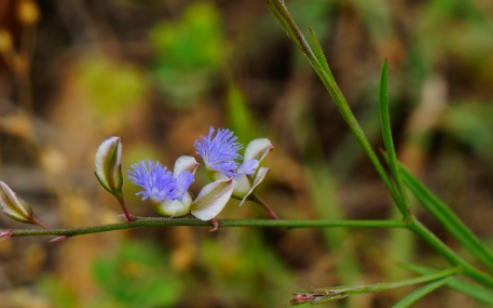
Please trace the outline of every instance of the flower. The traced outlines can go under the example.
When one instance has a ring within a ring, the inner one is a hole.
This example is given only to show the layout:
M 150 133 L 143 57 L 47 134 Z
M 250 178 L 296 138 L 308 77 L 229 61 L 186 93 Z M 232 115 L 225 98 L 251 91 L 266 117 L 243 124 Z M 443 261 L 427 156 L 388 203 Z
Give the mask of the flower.
M 209 220 L 215 217 L 225 206 L 231 197 L 233 190 L 233 181 L 229 179 L 218 180 L 203 187 L 193 202 L 191 195 L 187 191 L 194 179 L 193 175 L 199 165 L 193 157 L 189 156 L 181 156 L 176 160 L 173 174 L 158 162 L 153 163 L 151 160 L 142 161 L 131 166 L 133 170 L 129 170 L 128 172 L 133 183 L 145 189 L 137 194 L 142 195 L 143 200 L 150 199 L 153 207 L 156 212 L 165 216 L 183 216 L 190 213 L 199 219 L 204 220 Z
M 256 168 L 258 165 L 258 161 L 249 161 L 238 167 L 238 161 L 241 157 L 238 152 L 243 147 L 237 142 L 237 138 L 229 129 L 218 129 L 216 134 L 214 137 L 214 128 L 210 126 L 209 134 L 206 136 L 201 136 L 200 141 L 196 140 L 194 145 L 198 154 L 202 157 L 208 170 L 218 172 L 224 174 L 227 178 L 237 177 L 243 175 L 250 175 L 254 173 Z
M 197 153 L 201 156 L 212 179 L 217 180 L 227 178 L 233 179 L 234 183 L 233 197 L 242 199 L 241 204 L 252 194 L 254 189 L 262 182 L 269 169 L 264 167 L 259 167 L 260 162 L 273 148 L 270 140 L 266 138 L 256 139 L 250 142 L 245 150 L 245 154 L 241 165 L 238 161 L 242 158 L 238 152 L 243 146 L 237 142 L 237 138 L 229 129 L 218 129 L 214 137 L 214 128 L 210 127 L 208 136 L 201 136 L 199 140 L 196 140 L 194 145 Z
M 155 210 L 162 215 L 171 216 L 181 216 L 189 213 L 192 200 L 188 190 L 189 187 L 194 180 L 193 174 L 188 170 L 181 171 L 178 175 L 174 175 L 158 162 L 153 162 L 149 160 L 145 160 L 134 164 L 130 167 L 134 170 L 128 170 L 129 178 L 134 184 L 143 188 L 144 190 L 136 194 L 141 195 L 143 200 L 150 199 Z

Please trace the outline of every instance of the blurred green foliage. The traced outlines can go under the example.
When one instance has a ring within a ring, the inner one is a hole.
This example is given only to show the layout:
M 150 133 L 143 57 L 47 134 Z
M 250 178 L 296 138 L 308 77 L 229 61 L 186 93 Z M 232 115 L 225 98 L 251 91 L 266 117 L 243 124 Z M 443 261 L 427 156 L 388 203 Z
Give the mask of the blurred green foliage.
M 116 255 L 109 258 L 102 258 L 95 261 L 94 268 L 94 276 L 101 289 L 104 290 L 108 301 L 117 302 L 120 307 L 140 307 L 144 308 L 161 307 L 173 307 L 180 299 L 184 293 L 184 288 L 179 276 L 170 268 L 168 259 L 165 254 L 158 249 L 156 243 L 135 242 L 129 241 L 122 245 Z
M 446 110 L 441 122 L 441 126 L 444 132 L 448 134 L 463 144 L 468 146 L 480 156 L 485 159 L 490 159 L 493 152 L 493 136 L 491 132 L 493 132 L 493 103 L 469 102 L 463 102 L 454 104 Z
M 228 53 L 228 45 L 223 35 L 223 27 L 221 17 L 217 9 L 213 4 L 205 2 L 196 2 L 187 7 L 180 19 L 173 22 L 164 21 L 154 26 L 150 31 L 150 42 L 155 51 L 155 57 L 151 71 L 158 87 L 161 90 L 171 98 L 171 102 L 174 106 L 185 107 L 193 103 L 197 96 L 214 84 L 214 77 L 220 69 Z
M 234 235 L 235 243 L 242 243 L 238 245 L 225 246 L 222 242 L 206 238 L 201 244 L 201 254 L 203 265 L 213 286 L 214 293 L 219 297 L 226 307 L 232 307 L 241 303 L 253 307 L 279 307 L 287 300 L 294 286 L 295 277 L 262 239 L 261 231 L 253 230 L 244 230 Z
M 97 54 L 84 57 L 78 64 L 78 68 L 75 81 L 87 97 L 91 107 L 94 111 L 99 120 L 111 118 L 121 118 L 127 113 L 129 109 L 134 109 L 138 104 L 144 100 L 147 92 L 147 81 L 141 72 L 136 68 L 130 65 L 112 59 L 102 54 Z
M 239 142 L 245 145 L 250 141 L 259 137 L 258 128 L 259 123 L 256 120 L 254 115 L 248 105 L 244 95 L 236 84 L 230 84 L 228 88 L 228 93 L 227 108 L 229 124 L 228 126 L 238 137 Z
M 52 307 L 73 307 L 94 308 L 98 307 L 111 308 L 129 308 L 140 307 L 145 308 L 174 307 L 184 294 L 184 285 L 179 276 L 169 265 L 169 255 L 158 249 L 156 243 L 150 242 L 139 242 L 127 240 L 120 243 L 120 247 L 116 251 L 114 255 L 101 257 L 94 261 L 93 276 L 100 289 L 100 293 L 95 298 L 78 303 L 71 290 L 53 277 L 48 277 L 40 281 L 40 289 L 50 300 Z

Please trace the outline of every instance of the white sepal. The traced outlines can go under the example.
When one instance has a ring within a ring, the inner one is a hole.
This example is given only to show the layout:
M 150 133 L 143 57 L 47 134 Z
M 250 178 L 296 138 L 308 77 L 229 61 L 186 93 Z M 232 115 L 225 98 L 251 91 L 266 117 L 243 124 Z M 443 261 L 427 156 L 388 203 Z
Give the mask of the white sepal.
M 270 169 L 266 167 L 260 167 L 252 184 L 250 189 L 246 195 L 243 198 L 240 203 L 240 206 L 245 202 L 248 197 L 252 194 L 255 189 L 265 178 Z
M 179 156 L 175 163 L 173 172 L 175 177 L 181 173 L 181 172 L 186 170 L 192 172 L 190 173 L 195 174 L 195 172 L 200 165 L 193 156 Z
M 191 214 L 201 220 L 206 221 L 211 220 L 221 212 L 231 197 L 233 191 L 234 185 L 232 179 L 225 179 L 223 180 L 219 180 L 211 183 L 202 188 L 197 197 L 191 206 Z
M 251 141 L 247 146 L 245 150 L 244 157 L 244 161 L 253 160 L 258 160 L 259 162 L 264 159 L 267 154 L 271 152 L 274 148 L 272 144 L 269 139 L 265 138 L 259 138 L 261 139 L 256 139 Z
M 232 196 L 237 199 L 241 199 L 245 197 L 248 193 L 251 190 L 252 186 L 249 179 L 246 175 L 245 175 L 234 178 L 234 188 Z
M 166 199 L 161 202 L 151 199 L 151 203 L 154 210 L 159 214 L 165 216 L 171 217 L 184 216 L 190 213 L 190 208 L 192 203 L 192 199 L 189 193 L 187 191 L 184 196 L 181 200 L 176 200 Z

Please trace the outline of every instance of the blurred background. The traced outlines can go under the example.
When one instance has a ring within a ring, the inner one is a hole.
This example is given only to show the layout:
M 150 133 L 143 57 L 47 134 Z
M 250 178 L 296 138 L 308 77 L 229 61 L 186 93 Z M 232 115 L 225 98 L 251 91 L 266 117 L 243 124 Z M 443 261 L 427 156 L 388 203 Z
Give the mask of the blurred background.
M 94 176 L 94 154 L 99 144 L 110 135 L 123 136 L 123 170 L 140 159 L 151 158 L 171 167 L 178 155 L 194 155 L 193 141 L 213 126 L 233 129 L 243 144 L 254 138 L 269 137 L 276 148 L 263 163 L 272 170 L 258 192 L 285 219 L 385 219 L 396 215 L 389 197 L 316 76 L 267 9 L 265 1 L 91 0 L 0 0 L 0 180 L 7 182 L 49 224 L 66 228 L 118 222 L 120 209 L 113 197 L 99 186 Z M 48 243 L 48 237 L 22 238 L 0 242 L 0 307 L 152 308 L 157 307 L 283 307 L 291 294 L 334 285 L 371 283 L 413 276 L 399 266 L 399 262 L 417 262 L 443 269 L 445 261 L 407 231 L 330 229 L 297 230 L 225 228 L 211 234 L 207 228 L 182 227 L 120 231 L 72 238 L 60 243 Z M 388 57 L 390 65 L 389 85 L 395 141 L 401 161 L 438 194 L 489 246 L 493 245 L 493 2 L 489 0 L 440 0 L 418 1 L 362 0 L 290 0 L 286 4 L 303 29 L 312 26 L 319 37 L 341 89 L 376 149 L 382 147 L 378 106 L 378 78 L 383 58 Z M 328 307 L 389 307 L 412 289 L 404 289 L 378 294 L 364 295 L 324 305 Z M 425 298 L 418 307 L 485 307 L 445 288 Z M 255 204 L 232 201 L 219 218 L 266 218 L 266 214 Z M 149 204 L 135 197 L 136 187 L 126 181 L 123 188 L 132 214 L 154 216 Z M 414 202 L 419 217 L 444 241 L 461 252 L 449 234 Z M 208 181 L 201 169 L 191 190 L 195 193 Z M 2 215 L 0 228 L 25 228 Z

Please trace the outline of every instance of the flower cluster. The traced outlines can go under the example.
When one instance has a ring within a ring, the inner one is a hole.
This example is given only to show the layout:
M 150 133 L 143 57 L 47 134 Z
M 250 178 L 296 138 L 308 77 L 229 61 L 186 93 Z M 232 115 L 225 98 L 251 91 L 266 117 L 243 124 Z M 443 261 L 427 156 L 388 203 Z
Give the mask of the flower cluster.
M 240 205 L 251 196 L 256 187 L 262 182 L 269 170 L 267 167 L 259 167 L 261 160 L 274 148 L 268 139 L 256 139 L 247 144 L 243 157 L 238 153 L 242 148 L 241 144 L 237 142 L 237 138 L 229 129 L 215 129 L 211 127 L 208 134 L 199 138 L 195 143 L 196 154 L 200 155 L 205 164 L 206 170 L 212 181 L 203 187 L 194 199 L 188 190 L 194 179 L 194 175 L 200 164 L 191 156 L 180 156 L 176 161 L 172 172 L 159 162 L 144 160 L 132 165 L 128 171 L 129 179 L 136 185 L 143 189 L 137 193 L 144 200 L 149 200 L 154 210 L 159 214 L 170 217 L 178 217 L 190 214 L 201 220 L 206 221 L 210 220 L 216 229 L 219 225 L 214 219 L 222 210 L 232 197 L 242 200 Z M 128 212 L 122 192 L 123 182 L 121 159 L 122 155 L 122 143 L 120 137 L 110 137 L 101 143 L 96 153 L 95 160 L 95 174 L 101 186 L 114 196 L 119 202 L 126 220 L 130 222 L 136 219 Z M 15 220 L 25 223 L 34 224 L 46 229 L 50 228 L 34 214 L 28 203 L 14 193 L 5 183 L 0 181 L 0 207 L 4 214 Z M 0 240 L 9 238 L 14 234 L 9 230 L 0 230 Z M 272 217 L 277 220 L 277 215 L 264 203 L 262 203 Z M 63 235 L 55 237 L 52 241 L 62 241 L 67 237 Z M 255 201 L 262 202 L 259 198 L 250 198 Z
M 263 180 L 269 169 L 265 167 L 259 167 L 260 161 L 274 148 L 268 139 L 256 139 L 249 143 L 245 150 L 243 160 L 239 152 L 243 146 L 237 142 L 237 138 L 229 129 L 215 129 L 211 127 L 208 134 L 199 138 L 195 143 L 196 152 L 203 159 L 208 174 L 213 181 L 204 187 L 194 200 L 188 190 L 194 179 L 194 175 L 199 165 L 193 156 L 182 156 L 178 158 L 172 172 L 160 163 L 146 160 L 133 164 L 128 172 L 130 181 L 143 189 L 136 194 L 141 196 L 143 200 L 149 199 L 154 210 L 161 215 L 173 217 L 191 214 L 202 220 L 210 220 L 220 213 L 232 196 L 242 200 L 241 204 L 252 194 L 254 190 Z M 121 173 L 121 141 L 119 137 L 111 137 L 103 142 L 96 153 L 96 175 L 102 186 L 120 200 L 128 221 L 133 219 L 126 211 L 121 192 L 123 180 Z

